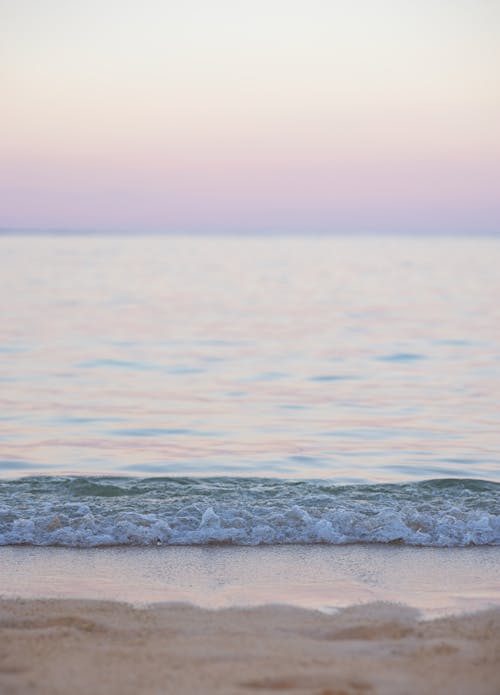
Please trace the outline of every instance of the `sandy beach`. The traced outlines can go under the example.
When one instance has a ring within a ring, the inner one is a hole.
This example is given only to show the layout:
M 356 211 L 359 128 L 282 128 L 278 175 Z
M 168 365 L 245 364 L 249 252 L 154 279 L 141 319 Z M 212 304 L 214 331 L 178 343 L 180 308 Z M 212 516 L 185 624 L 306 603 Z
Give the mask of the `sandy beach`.
M 448 693 L 455 695 L 497 695 L 500 687 L 500 609 L 493 609 L 469 615 L 420 621 L 415 610 L 384 602 L 348 608 L 333 615 L 284 606 L 243 609 L 235 608 L 212 611 L 184 604 L 161 604 L 140 609 L 121 603 L 65 600 L 17 600 L 0 601 L 0 690 L 4 695 L 85 693 L 214 693 L 291 692 L 330 695 Z
M 425 692 L 498 695 L 500 682 L 500 599 L 497 582 L 500 558 L 497 548 L 444 549 L 373 546 L 324 547 L 318 546 L 283 546 L 270 548 L 207 547 L 83 549 L 8 547 L 0 549 L 0 687 L 2 695 L 89 693 L 116 694 L 294 692 L 315 695 L 415 695 Z

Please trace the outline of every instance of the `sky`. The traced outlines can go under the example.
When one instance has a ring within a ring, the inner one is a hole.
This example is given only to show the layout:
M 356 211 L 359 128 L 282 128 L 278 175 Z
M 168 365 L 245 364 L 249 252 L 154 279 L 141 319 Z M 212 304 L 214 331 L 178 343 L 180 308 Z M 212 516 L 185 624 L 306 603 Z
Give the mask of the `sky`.
M 0 0 L 0 228 L 69 229 L 194 232 L 500 233 L 500 0 L 123 0 Z

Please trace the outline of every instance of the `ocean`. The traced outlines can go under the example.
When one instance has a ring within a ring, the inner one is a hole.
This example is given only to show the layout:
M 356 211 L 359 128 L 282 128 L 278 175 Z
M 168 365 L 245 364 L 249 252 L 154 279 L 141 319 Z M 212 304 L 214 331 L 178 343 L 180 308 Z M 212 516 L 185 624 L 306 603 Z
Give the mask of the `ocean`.
M 0 545 L 91 547 L 99 546 L 230 545 L 238 546 L 387 544 L 435 547 L 500 546 L 500 238 L 244 237 L 194 236 L 2 235 L 0 245 Z

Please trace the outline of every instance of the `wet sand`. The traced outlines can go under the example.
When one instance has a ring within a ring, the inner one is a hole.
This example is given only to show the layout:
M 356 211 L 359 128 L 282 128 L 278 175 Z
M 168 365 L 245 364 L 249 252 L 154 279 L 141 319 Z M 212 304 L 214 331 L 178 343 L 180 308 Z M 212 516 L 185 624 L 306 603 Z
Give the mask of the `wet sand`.
M 462 695 L 498 695 L 500 688 L 500 608 L 469 615 L 451 616 L 422 622 L 414 610 L 397 605 L 378 603 L 344 609 L 333 615 L 286 606 L 209 610 L 183 604 L 164 604 L 143 608 L 112 602 L 4 599 L 0 603 L 0 690 L 4 695 L 85 693 L 102 694 L 216 693 L 220 694 L 289 692 L 322 695 L 360 695 L 377 692 L 392 695 L 431 693 Z
M 417 548 L 387 545 L 309 546 L 236 547 L 232 546 L 74 549 L 49 547 L 0 547 L 0 597 L 116 600 L 143 606 L 148 603 L 187 602 L 206 608 L 220 608 L 278 603 L 328 611 L 354 604 L 384 601 L 409 605 L 419 609 L 427 618 L 500 606 L 500 547 L 454 548 Z

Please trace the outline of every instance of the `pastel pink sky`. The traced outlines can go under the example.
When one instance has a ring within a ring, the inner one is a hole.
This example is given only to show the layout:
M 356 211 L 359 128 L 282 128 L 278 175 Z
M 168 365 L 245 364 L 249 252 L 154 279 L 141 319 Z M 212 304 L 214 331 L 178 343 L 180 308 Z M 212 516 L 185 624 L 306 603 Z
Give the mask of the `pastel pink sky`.
M 85 0 L 0 0 L 0 228 L 81 228 L 183 231 L 307 231 L 500 232 L 500 3 L 495 0 L 247 0 Z

